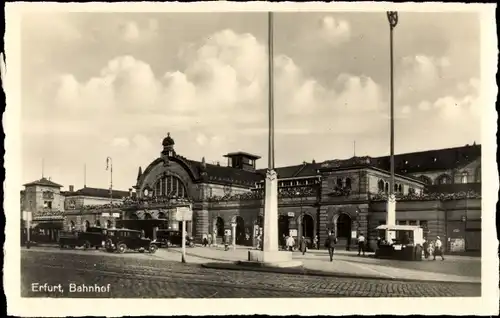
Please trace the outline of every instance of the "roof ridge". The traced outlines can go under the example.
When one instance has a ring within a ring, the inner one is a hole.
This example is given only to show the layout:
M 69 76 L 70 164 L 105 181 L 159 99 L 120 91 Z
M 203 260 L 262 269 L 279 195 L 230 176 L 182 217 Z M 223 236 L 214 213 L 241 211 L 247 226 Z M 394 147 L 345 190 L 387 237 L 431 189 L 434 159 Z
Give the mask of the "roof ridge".
M 292 176 L 293 177 L 297 177 L 300 172 L 302 172 L 304 169 L 308 164 L 307 162 L 303 162 L 303 163 L 299 168 Z

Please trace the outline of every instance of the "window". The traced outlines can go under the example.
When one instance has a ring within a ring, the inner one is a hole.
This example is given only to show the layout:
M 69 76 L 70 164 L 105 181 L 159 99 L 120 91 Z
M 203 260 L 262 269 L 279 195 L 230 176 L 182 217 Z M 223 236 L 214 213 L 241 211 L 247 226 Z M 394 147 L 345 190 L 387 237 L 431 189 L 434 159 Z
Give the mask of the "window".
M 394 184 L 394 192 L 398 192 L 398 184 Z
M 337 187 L 341 188 L 343 183 L 343 182 L 341 178 L 337 178 L 336 183 L 337 183 Z
M 418 225 L 417 224 L 417 221 L 415 220 L 410 220 L 409 223 L 409 225 L 414 226 Z
M 451 182 L 451 177 L 449 175 L 443 174 L 445 175 L 442 175 L 438 178 L 437 183 L 440 184 L 450 184 Z
M 345 183 L 346 181 L 346 189 L 351 189 L 351 182 L 352 182 L 350 178 L 346 178 Z
M 428 225 L 428 221 L 424 220 L 421 220 L 419 221 L 420 225 L 419 223 L 420 227 L 424 228 L 423 229 L 424 234 L 425 233 L 429 233 Z
M 481 182 L 481 168 L 480 166 L 476 168 L 475 175 L 475 182 L 479 182 L 477 183 Z
M 383 180 L 379 180 L 378 183 L 378 190 L 379 192 L 383 192 L 384 190 L 384 182 Z
M 467 172 L 463 172 L 465 173 L 462 173 L 461 182 L 462 183 L 468 183 L 468 176 Z
M 44 208 L 52 209 L 52 202 L 50 201 L 44 201 Z
M 403 188 L 401 184 L 398 186 L 398 192 L 402 193 L 403 192 Z
M 154 187 L 156 196 L 165 196 L 170 197 L 174 196 L 181 197 L 187 197 L 186 189 L 182 181 L 178 177 L 174 176 L 165 176 L 158 180 Z
M 396 224 L 399 225 L 408 225 L 406 220 L 397 220 Z
M 389 183 L 385 183 L 385 193 L 388 193 L 389 191 Z
M 408 194 L 412 195 L 415 194 L 415 189 L 413 188 L 409 188 L 408 190 Z

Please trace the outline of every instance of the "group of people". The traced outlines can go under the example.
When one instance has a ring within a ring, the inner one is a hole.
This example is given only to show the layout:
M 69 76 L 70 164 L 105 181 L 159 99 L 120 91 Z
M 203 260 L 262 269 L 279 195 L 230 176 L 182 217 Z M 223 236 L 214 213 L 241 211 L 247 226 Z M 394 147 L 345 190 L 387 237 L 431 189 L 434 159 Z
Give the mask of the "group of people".
M 443 245 L 440 236 L 437 236 L 435 241 L 427 241 L 427 239 L 424 239 L 423 246 L 424 255 L 425 259 L 429 259 L 431 255 L 432 257 L 433 255 L 433 260 L 436 260 L 436 256 L 440 256 L 443 262 L 444 260 Z
M 297 249 L 302 252 L 303 256 L 305 254 L 308 248 L 310 242 L 309 239 L 304 236 L 302 236 L 299 240 L 298 244 L 295 243 L 297 243 L 295 239 L 292 235 L 287 236 L 283 234 L 280 241 L 280 246 L 282 250 L 289 251 L 293 251 Z M 312 243 L 312 248 L 316 250 L 319 246 L 318 245 L 318 236 L 316 235 L 313 239 L 311 243 Z

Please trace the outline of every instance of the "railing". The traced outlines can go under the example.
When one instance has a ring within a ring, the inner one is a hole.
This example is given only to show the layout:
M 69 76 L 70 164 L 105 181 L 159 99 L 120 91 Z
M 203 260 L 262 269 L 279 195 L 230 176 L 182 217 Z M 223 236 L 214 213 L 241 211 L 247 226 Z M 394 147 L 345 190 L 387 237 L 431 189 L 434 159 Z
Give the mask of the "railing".
M 430 185 L 425 186 L 428 193 L 452 193 L 467 192 L 472 191 L 481 194 L 481 183 L 454 183 L 450 184 Z
M 395 194 L 396 200 L 399 201 L 437 201 L 435 200 L 444 201 L 456 200 L 471 199 L 481 199 L 481 194 L 474 191 L 463 191 L 455 193 L 434 193 L 412 194 Z M 379 193 L 375 194 L 370 194 L 370 200 L 375 201 L 386 201 L 388 198 L 387 194 L 383 193 Z

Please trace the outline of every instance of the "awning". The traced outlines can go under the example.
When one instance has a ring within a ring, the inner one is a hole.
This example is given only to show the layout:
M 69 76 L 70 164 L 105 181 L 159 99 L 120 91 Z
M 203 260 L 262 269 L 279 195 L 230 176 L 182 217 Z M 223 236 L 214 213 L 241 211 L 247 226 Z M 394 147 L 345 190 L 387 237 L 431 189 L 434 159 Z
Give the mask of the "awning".
M 41 222 L 34 226 L 34 228 L 43 229 L 49 229 L 62 230 L 63 228 L 63 222 L 53 221 L 51 222 Z

